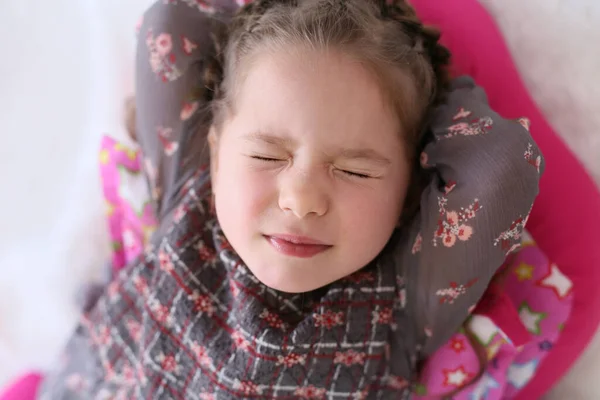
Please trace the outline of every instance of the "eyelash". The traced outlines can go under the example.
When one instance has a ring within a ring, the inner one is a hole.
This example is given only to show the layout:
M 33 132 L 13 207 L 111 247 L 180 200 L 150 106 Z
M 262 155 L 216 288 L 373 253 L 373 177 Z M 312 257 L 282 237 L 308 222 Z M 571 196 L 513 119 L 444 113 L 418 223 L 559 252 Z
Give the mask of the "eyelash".
M 261 161 L 268 162 L 281 162 L 285 160 L 283 160 L 274 158 L 258 156 L 251 156 L 251 158 Z
M 349 176 L 354 177 L 360 179 L 371 179 L 372 177 L 368 175 L 364 174 L 357 173 L 349 171 L 344 170 L 340 170 L 340 171 Z
M 364 174 L 357 173 L 345 170 L 337 170 L 351 177 L 361 179 L 371 179 L 372 177 L 368 175 Z M 274 158 L 258 156 L 251 156 L 251 158 L 261 161 L 270 163 L 279 162 L 286 161 L 284 160 Z

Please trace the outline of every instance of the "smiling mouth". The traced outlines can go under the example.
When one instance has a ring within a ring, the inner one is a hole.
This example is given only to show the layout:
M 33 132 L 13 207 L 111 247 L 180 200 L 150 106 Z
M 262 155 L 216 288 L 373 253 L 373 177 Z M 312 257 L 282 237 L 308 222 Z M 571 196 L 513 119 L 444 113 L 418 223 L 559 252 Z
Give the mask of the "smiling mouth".
M 310 238 L 300 236 L 288 235 L 264 235 L 265 239 L 270 243 L 272 247 L 280 253 L 288 256 L 302 258 L 309 258 L 326 251 L 330 249 L 332 246 Z

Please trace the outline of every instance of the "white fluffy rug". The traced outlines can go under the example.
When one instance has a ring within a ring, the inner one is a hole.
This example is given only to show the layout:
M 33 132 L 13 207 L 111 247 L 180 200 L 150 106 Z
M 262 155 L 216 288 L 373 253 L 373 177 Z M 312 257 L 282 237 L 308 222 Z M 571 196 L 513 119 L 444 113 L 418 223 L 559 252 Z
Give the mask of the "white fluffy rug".
M 91 278 L 105 259 L 109 249 L 96 168 L 97 147 L 100 134 L 106 131 L 123 138 L 120 122 L 121 99 L 131 90 L 131 69 L 134 25 L 140 13 L 151 0 L 55 0 L 48 2 L 29 0 L 1 0 L 0 5 L 0 54 L 4 55 L 0 68 L 0 122 L 2 141 L 0 148 L 0 181 L 4 185 L 0 200 L 0 373 L 0 386 L 26 368 L 48 368 L 75 321 L 74 295 L 81 283 Z M 551 122 L 600 183 L 600 44 L 600 2 L 595 0 L 481 0 L 498 20 L 525 80 L 538 103 Z M 551 399 L 600 399 L 600 338 L 596 341 L 570 374 L 552 393 Z

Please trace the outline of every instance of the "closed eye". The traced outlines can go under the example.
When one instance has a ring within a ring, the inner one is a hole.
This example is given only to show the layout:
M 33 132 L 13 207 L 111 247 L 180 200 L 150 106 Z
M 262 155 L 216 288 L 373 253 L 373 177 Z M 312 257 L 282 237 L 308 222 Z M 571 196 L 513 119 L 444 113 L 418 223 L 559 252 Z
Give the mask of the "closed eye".
M 355 172 L 344 170 L 342 170 L 340 171 L 349 176 L 358 178 L 363 179 L 368 179 L 373 178 L 372 176 Z
M 269 162 L 280 162 L 285 161 L 285 160 L 268 157 L 260 156 L 251 156 L 252 159 L 255 159 L 260 161 Z

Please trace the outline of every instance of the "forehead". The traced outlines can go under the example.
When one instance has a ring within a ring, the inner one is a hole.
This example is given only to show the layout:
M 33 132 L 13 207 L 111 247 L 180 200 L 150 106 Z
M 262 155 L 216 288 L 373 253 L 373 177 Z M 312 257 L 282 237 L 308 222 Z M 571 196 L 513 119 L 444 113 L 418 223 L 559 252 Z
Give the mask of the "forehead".
M 328 141 L 334 143 L 341 141 L 348 141 L 354 144 L 370 145 L 376 142 L 383 146 L 397 146 L 400 139 L 400 125 L 397 117 L 388 103 L 375 76 L 358 61 L 340 52 L 295 49 L 294 51 L 282 51 L 258 56 L 254 59 L 238 89 L 234 107 L 235 117 L 247 130 L 267 132 L 273 134 L 290 136 L 295 139 Z

